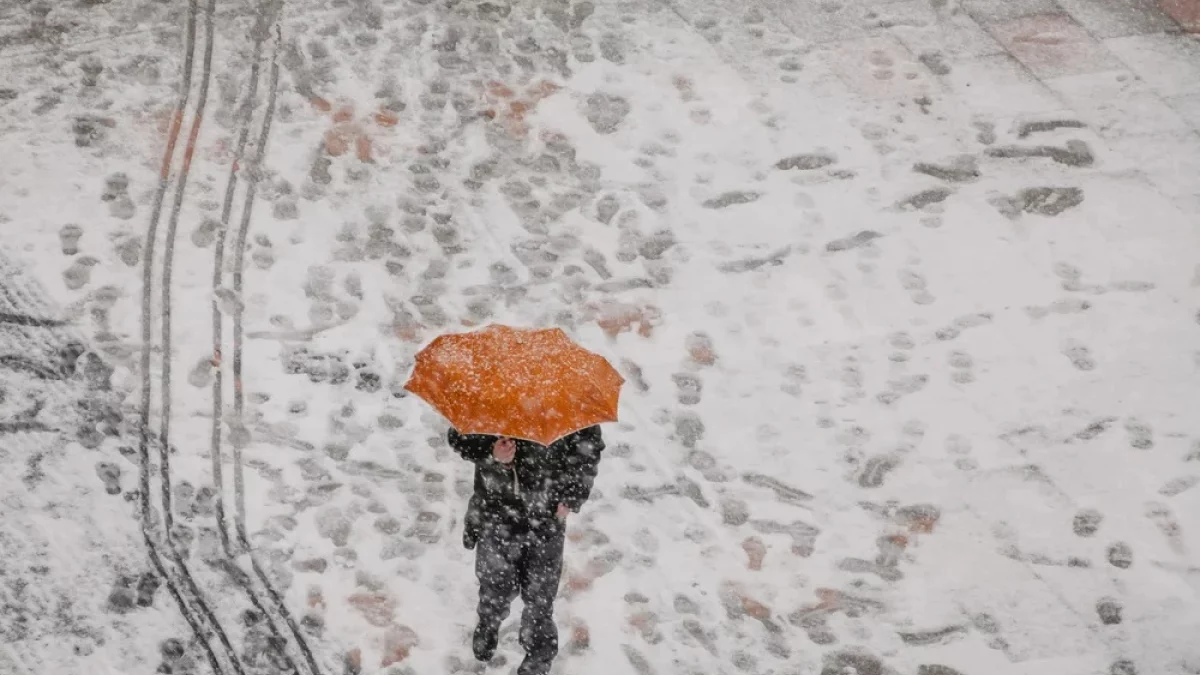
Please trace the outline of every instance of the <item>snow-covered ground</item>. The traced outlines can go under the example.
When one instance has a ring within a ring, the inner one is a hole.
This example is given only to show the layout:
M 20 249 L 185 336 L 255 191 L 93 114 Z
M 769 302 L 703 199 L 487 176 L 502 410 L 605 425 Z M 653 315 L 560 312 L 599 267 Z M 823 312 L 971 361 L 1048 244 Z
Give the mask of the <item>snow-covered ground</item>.
M 628 380 L 592 501 L 572 520 L 558 618 L 564 645 L 555 672 L 663 674 L 1170 675 L 1200 672 L 1200 420 L 1200 40 L 1200 10 L 1188 0 L 812 0 L 731 2 L 727 0 L 281 0 L 89 0 L 77 3 L 11 2 L 0 8 L 0 346 L 0 674 L 206 673 L 478 673 L 467 644 L 476 595 L 471 556 L 459 543 L 471 468 L 445 446 L 445 421 L 401 389 L 417 349 L 435 335 L 493 322 L 560 327 L 619 366 Z M 142 338 L 145 243 L 155 227 L 150 337 Z M 234 317 L 244 316 L 243 381 L 235 388 Z M 170 345 L 162 341 L 164 261 L 170 261 Z M 189 5 L 197 7 L 192 73 L 184 76 Z M 520 658 L 514 626 L 501 638 L 508 671 Z M 250 552 L 237 546 L 241 481 Z M 206 9 L 215 5 L 210 69 L 206 70 Z M 218 444 L 212 443 L 214 383 L 221 394 Z M 148 441 L 139 439 L 145 385 L 150 397 Z M 169 183 L 159 191 L 164 152 L 174 137 Z M 214 300 L 222 336 L 214 354 Z

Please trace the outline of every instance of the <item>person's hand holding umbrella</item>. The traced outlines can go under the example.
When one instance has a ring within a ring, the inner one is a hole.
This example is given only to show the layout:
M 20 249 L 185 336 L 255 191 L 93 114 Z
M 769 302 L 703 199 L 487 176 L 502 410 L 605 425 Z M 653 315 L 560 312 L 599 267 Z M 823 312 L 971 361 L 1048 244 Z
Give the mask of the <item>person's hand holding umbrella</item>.
M 492 453 L 495 460 L 502 464 L 509 464 L 513 462 L 515 458 L 516 448 L 516 443 L 514 439 L 505 437 L 500 437 L 494 442 Z

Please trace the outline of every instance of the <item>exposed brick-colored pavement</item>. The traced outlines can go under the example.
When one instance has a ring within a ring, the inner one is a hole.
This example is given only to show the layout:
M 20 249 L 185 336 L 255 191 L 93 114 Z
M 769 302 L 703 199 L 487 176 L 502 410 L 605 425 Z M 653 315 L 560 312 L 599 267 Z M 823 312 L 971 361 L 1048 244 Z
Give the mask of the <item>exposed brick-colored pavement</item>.
M 1182 26 L 1184 30 L 1193 33 L 1200 33 L 1200 0 L 1159 0 L 1159 4 L 1162 10 L 1170 16 Z

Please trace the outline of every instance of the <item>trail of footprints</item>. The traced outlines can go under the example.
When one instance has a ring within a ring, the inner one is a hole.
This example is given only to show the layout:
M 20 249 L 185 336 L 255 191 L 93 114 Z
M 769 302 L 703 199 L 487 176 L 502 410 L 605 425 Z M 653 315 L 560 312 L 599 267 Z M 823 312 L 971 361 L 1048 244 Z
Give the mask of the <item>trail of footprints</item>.
M 513 249 L 533 279 L 558 280 L 569 299 L 594 286 L 578 273 L 589 267 L 612 290 L 637 286 L 639 280 L 618 278 L 621 273 L 642 273 L 647 284 L 668 284 L 672 271 L 662 256 L 675 244 L 671 231 L 641 232 L 639 209 L 608 193 L 591 202 L 595 219 L 620 231 L 615 265 L 605 254 L 573 238 L 551 236 L 547 226 L 564 213 L 595 198 L 598 169 L 574 160 L 574 149 L 566 139 L 549 138 L 525 159 L 483 162 L 472 169 L 466 190 L 506 177 L 501 191 L 531 235 Z M 435 510 L 450 490 L 464 498 L 469 485 L 447 486 L 446 476 L 431 468 L 399 473 L 415 517 L 395 518 L 372 494 L 371 476 L 391 476 L 384 467 L 350 459 L 350 451 L 368 423 L 344 408 L 329 419 L 336 437 L 324 446 L 322 462 L 307 458 L 297 462 L 307 486 L 302 489 L 288 487 L 270 466 L 254 467 L 274 482 L 276 499 L 296 503 L 296 514 L 314 507 L 317 532 L 333 546 L 332 554 L 289 561 L 294 574 L 322 575 L 331 563 L 347 570 L 364 564 L 349 545 L 351 532 L 361 520 L 389 540 L 380 553 L 381 561 L 416 561 L 455 524 Z M 702 418 L 690 410 L 700 405 L 705 393 L 703 370 L 717 360 L 711 339 L 702 333 L 688 337 L 689 364 L 671 377 L 680 411 L 666 419 L 687 454 L 687 465 L 714 488 L 736 479 L 700 447 L 705 432 Z M 413 165 L 417 189 L 430 197 L 401 207 L 400 228 L 410 234 L 428 231 L 447 257 L 461 251 L 464 243 L 450 210 L 436 195 L 435 185 L 450 183 L 444 142 L 429 143 L 429 158 Z M 788 523 L 752 519 L 745 501 L 720 488 L 716 508 L 724 525 L 754 531 L 742 542 L 749 569 L 756 572 L 769 560 L 771 535 L 788 536 L 794 556 L 812 556 L 820 530 L 799 520 Z M 369 212 L 366 238 L 350 225 L 339 239 L 341 261 L 382 260 L 394 276 L 407 279 L 413 252 L 397 238 L 390 212 Z M 289 372 L 332 386 L 351 382 L 363 394 L 377 394 L 384 385 L 368 361 L 298 347 L 286 349 L 283 360 Z M 398 331 L 447 327 L 451 319 L 437 301 L 450 270 L 446 261 L 437 259 L 417 275 L 423 288 L 418 295 L 390 303 Z M 309 325 L 314 328 L 353 318 L 365 290 L 348 275 L 340 292 L 328 267 L 312 269 L 304 292 L 310 300 Z M 856 616 L 885 609 L 879 602 L 841 591 L 824 591 L 813 611 L 795 612 L 786 618 L 823 646 L 838 642 L 825 617 L 838 612 Z M 620 64 L 624 47 L 616 32 L 594 38 L 581 28 L 595 9 L 583 1 L 550 17 L 568 29 L 565 45 L 579 63 L 600 57 Z M 585 550 L 598 549 L 588 574 L 600 574 L 618 564 L 652 565 L 658 543 L 648 530 L 636 535 L 631 556 L 611 546 L 605 534 L 587 528 L 579 545 Z M 849 574 L 872 575 L 885 582 L 898 581 L 906 540 L 896 533 L 879 536 L 875 560 L 843 559 L 837 566 Z M 497 263 L 491 270 L 493 286 L 468 301 L 468 318 L 478 322 L 490 317 L 494 303 L 521 299 L 515 271 Z M 718 643 L 699 602 L 679 594 L 672 608 L 684 618 L 680 636 L 716 656 Z M 627 489 L 621 497 L 647 503 L 668 495 L 688 497 L 701 510 L 714 508 L 703 488 L 682 474 L 675 483 L 652 489 Z M 585 117 L 599 133 L 613 133 L 630 112 L 628 101 L 602 94 L 586 102 Z M 868 457 L 852 478 L 864 489 L 878 488 L 899 464 L 902 453 Z M 663 639 L 658 618 L 644 597 L 630 593 L 631 622 L 648 645 Z M 179 483 L 176 499 L 185 520 L 211 514 L 212 489 Z M 860 672 L 880 672 L 880 660 L 855 650 L 837 650 L 826 656 L 823 673 L 856 667 Z M 742 475 L 742 483 L 785 503 L 802 504 L 809 496 L 772 478 Z M 930 378 L 919 373 L 894 379 L 876 399 L 886 405 L 923 390 Z M 935 302 L 924 276 L 906 268 L 898 273 L 899 283 L 917 306 Z M 117 218 L 129 218 L 128 181 L 116 176 L 107 181 L 105 197 Z M 772 610 L 743 596 L 732 604 L 731 617 L 760 620 L 772 636 Z M 965 385 L 974 381 L 974 360 L 964 350 L 947 353 L 951 381 Z M 326 505 L 342 487 L 324 467 L 326 459 L 347 475 L 358 500 L 348 507 Z M 964 317 L 937 331 L 936 340 L 949 342 L 966 330 L 991 322 L 991 315 Z M 800 363 L 783 372 L 781 390 L 801 398 L 810 377 Z M 459 93 L 435 82 L 421 101 L 429 117 Z M 94 260 L 83 255 L 63 275 L 69 288 L 87 286 Z M 163 643 L 163 661 L 178 673 L 188 672 L 186 648 L 176 640 Z M 908 362 L 917 344 L 909 334 L 899 333 L 889 337 L 892 362 Z M 961 470 L 974 469 L 967 439 L 950 437 L 945 444 Z M 260 536 L 282 542 L 297 523 L 294 515 L 274 519 Z M 1062 352 L 1082 371 L 1096 367 L 1090 352 L 1079 343 L 1067 343 Z M 673 141 L 645 143 L 640 162 L 652 169 L 656 157 L 671 157 Z M 127 236 L 115 242 L 117 256 L 130 267 L 139 263 L 140 244 Z M 755 200 L 752 193 L 727 192 L 714 195 L 711 208 L 732 208 Z M 833 157 L 780 162 L 778 170 L 815 171 L 833 163 Z M 362 572 L 365 607 L 388 604 L 380 585 Z M 274 256 L 271 240 L 258 236 L 251 257 L 260 268 L 268 269 Z M 63 253 L 77 257 L 84 232 L 75 225 L 61 231 Z M 278 183 L 275 218 L 291 219 L 290 185 Z M 879 236 L 872 232 L 829 244 L 829 253 L 861 247 Z M 106 491 L 119 490 L 120 471 L 110 464 L 96 467 Z M 1107 550 L 1112 565 L 1129 567 L 1133 552 L 1118 542 Z M 861 366 L 848 363 L 843 375 L 851 392 L 864 390 Z M 1064 290 L 1089 292 L 1077 271 L 1062 268 Z M 1173 533 L 1169 511 L 1154 505 L 1147 512 L 1164 533 Z M 625 655 L 636 672 L 650 672 L 649 662 L 633 646 L 625 646 Z M 741 651 L 729 656 L 738 669 L 755 670 L 761 658 Z M 899 516 L 902 529 L 938 516 L 919 509 Z M 314 609 L 301 622 L 314 635 L 323 631 L 324 616 Z M 651 211 L 664 207 L 663 196 L 644 190 L 636 196 Z M 1148 428 L 1125 425 L 1132 443 L 1151 444 Z M 930 166 L 926 172 L 942 180 L 958 180 L 958 168 Z M 312 182 L 326 185 L 330 161 L 316 161 Z M 439 63 L 450 69 L 455 49 L 449 31 Z M 271 321 L 279 331 L 305 332 L 283 316 Z M 946 666 L 924 665 L 919 675 L 955 675 Z M 746 261 L 728 271 L 748 271 L 780 259 Z M 570 648 L 586 647 L 586 629 L 572 632 Z M 288 404 L 292 415 L 305 415 L 308 405 L 302 399 Z M 798 69 L 795 53 L 782 55 L 783 71 Z M 418 581 L 420 567 L 400 564 L 401 574 Z M 283 577 L 281 552 L 270 554 L 274 574 Z M 321 607 L 319 586 L 310 587 L 310 606 Z M 635 363 L 635 387 L 650 390 Z M 1120 616 L 1110 599 L 1104 599 L 1106 617 Z M 785 653 L 779 639 L 769 640 L 773 655 Z M 396 428 L 405 422 L 391 416 L 379 426 Z M 314 53 L 312 67 L 318 82 L 321 57 Z M 498 150 L 511 150 L 507 140 L 493 137 Z M 137 604 L 140 586 L 125 579 Z M 907 637 L 905 642 L 942 639 L 928 635 Z M 1087 306 L 1079 301 L 1047 312 Z M 485 33 L 471 31 L 471 40 L 486 41 Z M 748 25 L 760 25 L 762 17 L 746 16 Z M 1038 150 L 1034 155 L 1056 158 L 1055 152 Z M 372 614 L 382 625 L 392 625 L 384 615 Z M 248 645 L 255 621 L 247 617 Z M 713 26 L 697 23 L 708 38 Z M 586 585 L 577 577 L 567 587 Z M 615 446 L 612 455 L 630 457 Z M 203 527 L 200 541 L 212 539 Z

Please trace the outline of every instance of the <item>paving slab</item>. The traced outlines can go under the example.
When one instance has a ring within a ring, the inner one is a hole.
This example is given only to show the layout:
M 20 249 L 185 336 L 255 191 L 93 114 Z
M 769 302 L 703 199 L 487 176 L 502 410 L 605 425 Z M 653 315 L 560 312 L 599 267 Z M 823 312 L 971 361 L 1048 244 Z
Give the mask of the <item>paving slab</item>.
M 826 55 L 831 68 L 855 93 L 869 99 L 910 99 L 940 91 L 942 85 L 932 75 L 899 40 L 891 36 L 880 36 L 844 41 L 831 48 Z
M 879 10 L 881 18 L 895 35 L 915 54 L 939 53 L 951 59 L 982 57 L 1002 53 L 1005 49 L 997 42 L 968 14 L 962 11 L 947 18 L 940 17 L 927 0 L 911 0 L 887 5 Z
M 1023 17 L 1041 14 L 1049 14 L 1061 11 L 1053 0 L 963 0 L 962 6 L 968 14 L 981 23 L 987 24 L 1004 22 Z
M 874 4 L 861 1 L 853 1 L 844 3 L 784 0 L 768 0 L 762 3 L 768 8 L 796 35 L 809 42 L 819 44 L 866 37 L 879 28 Z
M 942 78 L 949 90 L 962 101 L 964 105 L 980 114 L 999 117 L 1011 117 L 1051 112 L 1063 108 L 1063 103 L 1041 82 L 1008 53 L 999 54 L 952 63 L 951 72 Z
M 1194 33 L 1200 33 L 1200 0 L 1159 0 L 1159 5 L 1162 10 L 1174 19 L 1185 32 Z
M 1178 31 L 1180 26 L 1159 5 L 1156 0 L 1057 0 L 1059 5 L 1094 36 L 1098 38 L 1121 37 L 1153 33 Z
M 1105 71 L 1120 67 L 1121 63 L 1081 26 L 1065 13 L 1032 15 L 989 25 L 992 35 L 1016 58 L 1038 78 L 1049 78 Z
M 1149 84 L 1152 88 L 1165 97 L 1172 97 L 1200 93 L 1200 42 L 1189 36 L 1162 33 L 1109 39 L 1104 41 L 1105 46 L 1126 64 L 1129 69 Z
M 1154 186 L 1171 198 L 1190 197 L 1200 197 L 1200 134 L 1186 131 L 1181 133 L 1174 133 L 1122 138 L 1111 143 L 1112 148 L 1128 159 L 1142 172 L 1146 174 Z
M 1179 115 L 1198 132 L 1200 132 L 1200 94 L 1187 95 L 1167 98 L 1166 101 L 1172 108 Z
M 1045 84 L 1057 93 L 1079 114 L 1080 118 L 1095 128 L 1100 135 L 1106 138 L 1152 135 L 1164 133 L 1187 133 L 1191 128 L 1187 122 L 1144 82 L 1128 70 L 1115 70 L 1106 72 L 1077 75 L 1046 80 Z

